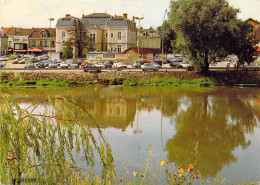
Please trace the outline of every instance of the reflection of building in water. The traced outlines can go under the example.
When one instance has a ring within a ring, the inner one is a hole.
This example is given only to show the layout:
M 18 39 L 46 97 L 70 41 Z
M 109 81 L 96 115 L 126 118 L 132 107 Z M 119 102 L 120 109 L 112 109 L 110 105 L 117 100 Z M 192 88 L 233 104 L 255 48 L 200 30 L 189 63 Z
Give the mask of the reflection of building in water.
M 131 101 L 123 99 L 102 99 L 97 101 L 89 102 L 84 102 L 85 106 L 89 112 L 90 112 L 97 123 L 102 127 L 111 127 L 120 128 L 124 131 L 128 125 L 133 123 L 136 111 L 136 101 Z

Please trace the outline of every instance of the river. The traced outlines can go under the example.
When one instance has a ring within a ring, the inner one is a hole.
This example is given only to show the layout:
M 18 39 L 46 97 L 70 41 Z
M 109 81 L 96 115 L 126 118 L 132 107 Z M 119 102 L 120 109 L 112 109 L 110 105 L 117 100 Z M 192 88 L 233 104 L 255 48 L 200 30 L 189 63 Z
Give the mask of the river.
M 39 102 L 47 96 L 56 97 L 64 97 L 74 101 L 89 111 L 100 126 L 112 149 L 118 177 L 122 176 L 122 170 L 125 178 L 132 179 L 134 170 L 144 174 L 148 158 L 150 174 L 156 174 L 160 171 L 159 177 L 155 178 L 158 182 L 163 182 L 165 167 L 160 165 L 162 160 L 168 161 L 171 166 L 176 163 L 184 168 L 191 162 L 195 161 L 194 168 L 195 172 L 200 175 L 200 179 L 196 180 L 199 185 L 202 179 L 212 182 L 219 177 L 227 184 L 237 184 L 260 182 L 260 130 L 259 126 L 260 112 L 260 88 L 252 88 L 223 87 L 209 88 L 151 87 L 135 87 L 110 86 L 106 87 L 82 87 L 54 88 L 50 87 L 42 88 L 1 88 L 1 94 L 8 94 L 23 106 L 28 105 L 32 102 Z M 80 162 L 78 166 L 85 167 Z M 194 160 L 196 151 L 198 155 Z

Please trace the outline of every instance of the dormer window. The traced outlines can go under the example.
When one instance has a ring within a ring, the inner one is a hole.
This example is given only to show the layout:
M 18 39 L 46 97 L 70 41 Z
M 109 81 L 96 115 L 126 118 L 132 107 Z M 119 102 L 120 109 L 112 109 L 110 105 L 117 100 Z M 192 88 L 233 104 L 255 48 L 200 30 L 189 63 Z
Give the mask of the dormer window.
M 48 35 L 46 31 L 41 31 L 40 34 L 40 36 L 44 38 L 48 37 Z

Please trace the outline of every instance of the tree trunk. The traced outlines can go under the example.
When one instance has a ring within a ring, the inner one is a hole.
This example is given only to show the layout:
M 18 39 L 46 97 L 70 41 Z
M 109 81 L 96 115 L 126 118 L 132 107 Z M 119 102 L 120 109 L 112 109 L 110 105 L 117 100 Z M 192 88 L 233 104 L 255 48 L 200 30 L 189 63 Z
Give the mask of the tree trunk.
M 201 68 L 201 71 L 203 75 L 209 75 L 209 61 L 208 60 L 209 50 L 205 50 L 205 51 L 204 55 L 205 53 L 203 65 Z

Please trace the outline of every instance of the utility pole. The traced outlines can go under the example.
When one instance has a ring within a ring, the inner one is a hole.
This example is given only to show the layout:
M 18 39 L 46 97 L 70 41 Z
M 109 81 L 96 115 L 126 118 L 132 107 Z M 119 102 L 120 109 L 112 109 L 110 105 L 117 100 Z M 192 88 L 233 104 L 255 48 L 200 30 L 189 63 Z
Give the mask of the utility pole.
M 50 33 L 49 46 L 49 59 L 51 59 L 51 21 L 54 21 L 54 18 L 49 18 L 50 24 Z
M 164 42 L 163 38 L 164 32 L 163 34 L 164 30 L 162 25 L 162 67 L 163 65 L 164 60 L 163 62 L 164 49 Z M 163 22 L 164 24 L 165 17 L 167 10 L 166 8 L 164 15 Z
M 139 52 L 140 46 L 140 20 L 144 19 L 144 17 L 138 18 L 140 17 L 133 17 L 138 20 L 139 20 L 139 29 L 138 42 L 138 62 L 139 60 L 139 56 L 140 50 Z

